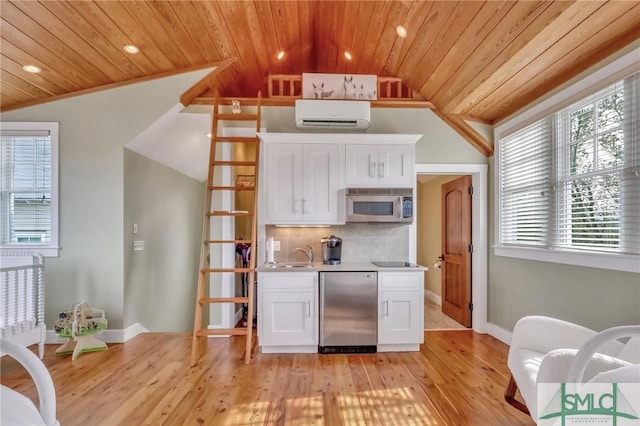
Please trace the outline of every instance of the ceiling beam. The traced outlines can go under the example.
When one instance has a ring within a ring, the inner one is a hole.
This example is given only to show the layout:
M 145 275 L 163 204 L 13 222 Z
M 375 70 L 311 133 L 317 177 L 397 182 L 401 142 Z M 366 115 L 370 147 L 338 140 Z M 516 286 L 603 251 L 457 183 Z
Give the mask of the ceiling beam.
M 432 111 L 475 148 L 479 151 L 486 157 L 490 157 L 493 155 L 494 151 L 493 145 L 468 124 L 464 119 L 459 116 L 453 115 L 445 114 L 434 108 Z
M 202 79 L 185 91 L 180 97 L 181 105 L 188 106 L 199 96 L 205 93 L 210 89 L 214 87 L 214 83 L 220 73 L 237 60 L 237 58 L 229 58 L 216 62 L 215 69 Z
M 369 101 L 372 108 L 418 108 L 433 109 L 434 105 L 430 102 L 425 100 L 399 99 L 380 99 L 378 100 Z M 295 106 L 295 99 L 303 99 L 300 97 L 269 97 L 260 99 L 262 106 Z M 257 98 L 237 97 L 220 97 L 217 102 L 221 105 L 231 105 L 231 100 L 236 100 L 240 101 L 241 105 L 257 105 Z M 213 105 L 216 101 L 216 97 L 205 95 L 194 98 L 190 105 Z

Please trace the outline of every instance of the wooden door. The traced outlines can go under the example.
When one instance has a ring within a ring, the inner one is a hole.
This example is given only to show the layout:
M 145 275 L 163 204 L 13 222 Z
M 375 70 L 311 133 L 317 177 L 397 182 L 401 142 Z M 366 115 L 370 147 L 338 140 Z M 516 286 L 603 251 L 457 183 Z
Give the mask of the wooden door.
M 443 256 L 442 265 L 442 312 L 467 327 L 471 327 L 471 254 L 472 250 L 471 229 L 471 176 L 464 176 L 442 185 L 442 250 Z

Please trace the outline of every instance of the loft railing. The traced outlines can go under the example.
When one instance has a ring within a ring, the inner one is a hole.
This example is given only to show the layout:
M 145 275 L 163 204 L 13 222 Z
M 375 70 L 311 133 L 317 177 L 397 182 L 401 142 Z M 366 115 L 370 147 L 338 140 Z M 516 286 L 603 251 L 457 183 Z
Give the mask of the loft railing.
M 291 99 L 302 98 L 302 75 L 290 75 L 278 74 L 278 75 L 268 75 L 268 98 L 280 98 Z M 401 78 L 395 77 L 377 77 L 377 100 L 421 100 L 422 98 L 415 96 L 412 89 L 404 84 Z

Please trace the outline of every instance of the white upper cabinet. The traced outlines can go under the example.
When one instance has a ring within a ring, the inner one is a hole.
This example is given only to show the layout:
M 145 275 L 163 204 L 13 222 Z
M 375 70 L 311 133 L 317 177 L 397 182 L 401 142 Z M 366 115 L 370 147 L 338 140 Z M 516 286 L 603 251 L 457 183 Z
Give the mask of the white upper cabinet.
M 259 186 L 261 211 L 259 218 L 261 224 L 286 225 L 321 225 L 344 224 L 344 189 L 348 187 L 414 187 L 414 145 L 421 135 L 341 133 L 258 133 L 265 146 Z
M 340 169 L 338 144 L 308 144 L 272 143 L 267 145 L 267 180 L 266 184 L 267 224 L 325 224 L 338 223 L 339 217 L 339 183 Z
M 345 177 L 347 187 L 378 187 L 382 186 L 393 187 L 412 187 L 414 176 L 414 144 L 384 144 L 376 145 L 354 144 L 346 144 L 345 149 L 346 170 Z

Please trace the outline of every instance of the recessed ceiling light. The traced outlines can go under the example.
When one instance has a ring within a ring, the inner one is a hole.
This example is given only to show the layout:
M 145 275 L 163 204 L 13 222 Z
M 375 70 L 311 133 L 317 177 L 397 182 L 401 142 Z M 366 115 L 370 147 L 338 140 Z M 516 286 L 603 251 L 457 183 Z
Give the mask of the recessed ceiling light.
M 131 44 L 128 44 L 123 46 L 123 50 L 128 53 L 132 54 L 136 54 L 139 53 L 140 49 L 136 46 Z
M 24 71 L 31 73 L 39 73 L 42 71 L 40 67 L 33 65 L 28 65 L 25 65 L 22 67 Z
M 344 55 L 347 60 L 352 60 L 352 54 L 351 56 L 350 52 L 346 51 L 345 50 Z
M 397 33 L 399 37 L 404 38 L 407 36 L 407 31 L 405 27 L 401 25 L 397 25 L 396 30 Z
M 277 59 L 280 60 L 282 60 L 283 59 L 285 55 L 285 51 L 283 50 L 281 50 L 277 55 Z

